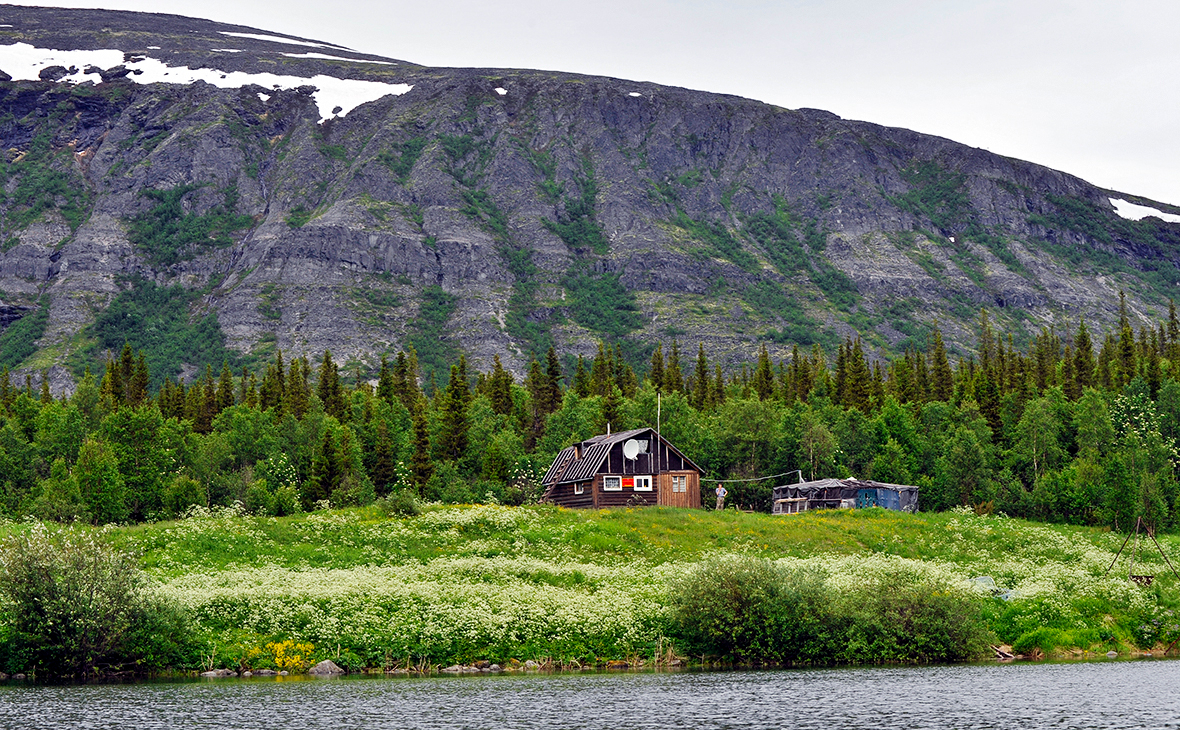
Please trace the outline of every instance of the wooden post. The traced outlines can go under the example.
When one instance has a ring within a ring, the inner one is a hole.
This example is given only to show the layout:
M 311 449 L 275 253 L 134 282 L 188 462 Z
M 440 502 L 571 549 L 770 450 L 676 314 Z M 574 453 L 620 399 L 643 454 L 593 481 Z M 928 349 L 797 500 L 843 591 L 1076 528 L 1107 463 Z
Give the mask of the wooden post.
M 1122 552 L 1131 538 L 1131 534 L 1129 532 L 1128 535 L 1124 542 L 1120 548 L 1112 562 L 1108 568 L 1104 573 L 1103 577 L 1105 578 L 1109 573 L 1114 566 Z

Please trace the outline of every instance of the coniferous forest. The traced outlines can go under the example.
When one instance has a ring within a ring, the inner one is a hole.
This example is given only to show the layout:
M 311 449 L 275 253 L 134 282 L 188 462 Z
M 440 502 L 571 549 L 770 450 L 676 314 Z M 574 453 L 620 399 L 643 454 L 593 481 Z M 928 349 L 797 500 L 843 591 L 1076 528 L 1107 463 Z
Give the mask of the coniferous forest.
M 935 327 L 924 349 L 910 349 L 891 361 L 870 361 L 859 340 L 842 342 L 835 353 L 795 348 L 787 361 L 773 363 L 764 346 L 748 365 L 729 371 L 676 342 L 658 344 L 641 368 L 627 361 L 620 346 L 601 344 L 594 359 L 563 359 L 552 349 L 519 380 L 496 360 L 490 372 L 474 372 L 463 356 L 451 365 L 448 382 L 422 384 L 414 349 L 382 362 L 376 377 L 340 372 L 329 351 L 319 360 L 275 358 L 258 372 L 226 366 L 187 385 L 167 379 L 155 391 L 145 357 L 126 346 L 98 378 L 88 370 L 69 397 L 55 400 L 47 385 L 13 384 L 6 370 L 0 378 L 0 507 L 8 516 L 98 523 L 147 521 L 185 514 L 191 507 L 240 504 L 251 512 L 275 515 L 413 496 L 430 502 L 523 504 L 541 498 L 540 477 L 561 447 L 601 432 L 656 425 L 658 392 L 662 432 L 714 478 L 741 479 L 801 471 L 802 479 L 851 476 L 920 486 L 920 509 L 937 512 L 961 505 L 1040 520 L 1129 529 L 1141 515 L 1154 529 L 1169 530 L 1180 524 L 1180 490 L 1175 477 L 1180 433 L 1180 324 L 1173 304 L 1167 321 L 1135 329 L 1122 308 L 1118 330 L 1092 333 L 1083 321 L 1072 333 L 1044 330 L 1021 350 L 981 312 L 976 352 L 952 362 Z M 766 511 L 773 485 L 799 479 L 795 474 L 778 479 L 730 484 L 730 504 Z

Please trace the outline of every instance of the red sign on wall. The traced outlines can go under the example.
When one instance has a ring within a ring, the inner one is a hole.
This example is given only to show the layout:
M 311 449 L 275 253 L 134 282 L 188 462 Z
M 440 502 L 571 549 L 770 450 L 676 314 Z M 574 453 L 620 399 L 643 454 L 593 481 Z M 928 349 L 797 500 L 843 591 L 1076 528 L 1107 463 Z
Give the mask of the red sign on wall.
M 634 477 L 622 477 L 622 486 L 625 488 L 634 488 Z

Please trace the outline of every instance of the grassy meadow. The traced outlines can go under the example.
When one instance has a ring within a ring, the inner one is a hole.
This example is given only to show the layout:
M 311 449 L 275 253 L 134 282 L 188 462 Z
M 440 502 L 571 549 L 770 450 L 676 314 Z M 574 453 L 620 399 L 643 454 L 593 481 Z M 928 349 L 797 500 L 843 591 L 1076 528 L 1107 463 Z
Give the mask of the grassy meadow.
M 1177 582 L 1150 541 L 1140 541 L 1138 573 L 1158 576 L 1148 589 L 1127 581 L 1127 555 L 1103 578 L 1124 537 L 1101 529 L 1043 524 L 964 511 L 911 515 L 881 510 L 826 511 L 788 517 L 727 511 L 652 509 L 574 511 L 551 507 L 439 506 L 412 517 L 387 517 L 377 506 L 277 518 L 245 516 L 232 510 L 201 512 L 182 520 L 106 529 L 111 542 L 136 554 L 161 591 L 189 610 L 207 647 L 209 665 L 262 666 L 274 661 L 274 646 L 311 645 L 305 660 L 328 656 L 351 668 L 435 665 L 475 659 L 572 662 L 651 658 L 668 649 L 666 611 L 670 586 L 708 561 L 737 553 L 816 572 L 837 592 L 867 588 L 890 571 L 917 574 L 976 599 L 996 641 L 1026 651 L 1161 649 L 1180 635 L 1170 614 L 1177 600 Z M 1165 535 L 1161 541 L 1169 555 L 1180 555 L 1180 540 Z M 997 589 L 971 580 L 990 575 Z
M 677 641 L 671 606 L 686 578 L 734 560 L 754 561 L 815 579 L 829 602 L 893 590 L 900 574 L 905 584 L 931 586 L 922 602 L 950 594 L 968 603 L 985 625 L 987 640 L 952 656 L 985 656 L 987 643 L 1008 644 L 1029 655 L 1162 649 L 1180 636 L 1172 611 L 1177 607 L 1178 583 L 1149 541 L 1141 541 L 1135 573 L 1157 576 L 1151 588 L 1127 580 L 1127 555 L 1103 578 L 1124 537 L 1103 529 L 1045 524 L 966 511 L 911 515 L 877 509 L 815 512 L 796 516 L 658 508 L 576 511 L 546 506 L 428 506 L 417 516 L 389 516 L 378 505 L 274 518 L 247 515 L 235 509 L 196 510 L 184 519 L 119 527 L 53 527 L 49 529 L 93 531 L 120 549 L 137 554 L 157 593 L 180 606 L 191 622 L 190 650 L 180 670 L 219 666 L 300 670 L 325 657 L 350 670 L 436 667 L 484 659 L 508 664 L 531 659 L 564 667 L 621 660 L 649 665 L 674 658 L 706 662 L 718 659 Z M 807 659 L 828 662 L 921 659 L 922 653 L 832 649 L 833 642 L 859 643 L 859 633 L 826 638 L 829 653 Z M 1169 555 L 1180 557 L 1180 540 L 1168 535 L 1160 539 Z M 9 523 L 8 534 L 30 529 L 27 523 Z M 988 575 L 995 587 L 973 580 Z

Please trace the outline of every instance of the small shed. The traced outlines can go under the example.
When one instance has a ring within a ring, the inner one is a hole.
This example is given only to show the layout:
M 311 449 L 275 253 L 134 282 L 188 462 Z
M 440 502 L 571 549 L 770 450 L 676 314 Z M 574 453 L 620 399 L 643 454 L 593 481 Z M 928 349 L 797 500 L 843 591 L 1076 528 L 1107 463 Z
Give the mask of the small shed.
M 543 477 L 543 500 L 566 507 L 585 508 L 654 505 L 701 508 L 700 485 L 701 469 L 653 429 L 645 428 L 596 436 L 563 449 Z
M 910 485 L 899 485 L 868 480 L 846 479 L 824 479 L 774 487 L 772 513 L 777 514 L 793 514 L 816 509 L 881 507 L 906 512 L 916 512 L 918 508 L 918 487 Z

